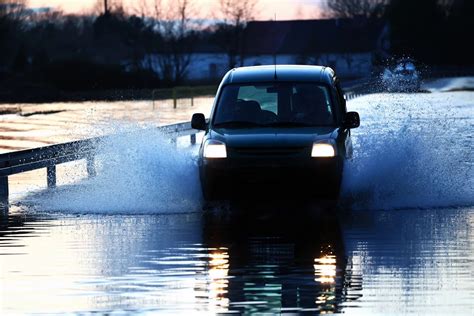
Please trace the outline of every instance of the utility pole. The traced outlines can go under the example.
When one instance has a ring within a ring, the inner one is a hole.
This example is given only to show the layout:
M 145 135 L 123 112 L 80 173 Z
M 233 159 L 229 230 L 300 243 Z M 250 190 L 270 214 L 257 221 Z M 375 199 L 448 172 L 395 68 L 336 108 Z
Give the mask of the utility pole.
M 104 0 L 104 15 L 107 15 L 109 13 L 108 6 L 108 0 Z

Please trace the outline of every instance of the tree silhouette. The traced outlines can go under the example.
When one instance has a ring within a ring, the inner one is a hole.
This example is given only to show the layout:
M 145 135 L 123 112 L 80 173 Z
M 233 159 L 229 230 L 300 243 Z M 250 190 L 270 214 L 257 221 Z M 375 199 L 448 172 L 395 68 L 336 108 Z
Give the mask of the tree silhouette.
M 389 0 L 328 0 L 326 3 L 326 7 L 329 12 L 329 16 L 340 18 L 351 18 L 359 16 L 369 17 L 379 17 L 383 15 L 385 9 L 389 2 Z
M 255 10 L 258 4 L 258 0 L 220 0 L 220 9 L 224 19 L 223 22 L 218 25 L 214 39 L 218 44 L 221 47 L 227 52 L 229 69 L 230 69 L 238 65 L 242 66 L 244 62 L 243 47 L 244 38 L 245 34 L 244 30 L 247 22 L 255 18 L 256 14 Z M 238 56 L 240 56 L 240 62 L 236 61 Z

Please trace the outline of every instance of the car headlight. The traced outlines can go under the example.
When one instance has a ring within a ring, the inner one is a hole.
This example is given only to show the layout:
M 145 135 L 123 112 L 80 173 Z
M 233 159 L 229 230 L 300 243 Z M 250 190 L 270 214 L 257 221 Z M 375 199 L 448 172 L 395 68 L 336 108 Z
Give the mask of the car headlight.
M 208 139 L 204 144 L 203 155 L 206 158 L 226 158 L 227 156 L 226 147 L 225 143 L 221 142 L 222 141 Z
M 334 157 L 335 155 L 335 149 L 333 145 L 332 144 L 323 142 L 318 142 L 320 143 L 314 143 L 312 149 L 311 157 Z

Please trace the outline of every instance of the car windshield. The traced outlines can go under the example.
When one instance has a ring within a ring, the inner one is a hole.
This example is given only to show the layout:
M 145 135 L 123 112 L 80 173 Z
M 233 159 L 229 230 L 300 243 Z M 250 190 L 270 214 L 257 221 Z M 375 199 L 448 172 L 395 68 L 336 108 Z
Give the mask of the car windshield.
M 283 127 L 330 126 L 335 124 L 334 112 L 329 90 L 325 85 L 314 83 L 273 83 L 271 84 L 233 84 L 224 87 L 215 111 L 213 125 L 217 127 L 235 128 L 262 127 Z

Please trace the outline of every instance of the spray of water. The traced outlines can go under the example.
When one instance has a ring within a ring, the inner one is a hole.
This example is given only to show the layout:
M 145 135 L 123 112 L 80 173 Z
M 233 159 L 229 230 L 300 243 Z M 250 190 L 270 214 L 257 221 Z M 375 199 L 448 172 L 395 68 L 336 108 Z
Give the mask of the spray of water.
M 349 101 L 348 109 L 360 112 L 362 127 L 353 131 L 355 154 L 353 160 L 346 165 L 342 194 L 343 202 L 351 208 L 393 209 L 400 208 L 419 208 L 474 205 L 474 177 L 472 160 L 473 137 L 472 133 L 474 100 L 472 92 L 413 94 L 373 94 Z M 178 148 L 164 135 L 154 128 L 139 128 L 115 123 L 113 128 L 101 132 L 114 135 L 101 144 L 97 157 L 98 176 L 30 197 L 33 205 L 42 211 L 57 211 L 87 213 L 125 213 L 129 214 L 146 213 L 186 212 L 201 210 L 202 204 L 195 150 Z M 75 171 L 70 170 L 71 177 Z
M 474 205 L 474 175 L 472 165 L 472 134 L 467 127 L 472 120 L 472 109 L 474 105 L 471 92 L 456 94 L 428 94 L 424 95 L 400 94 L 376 94 L 356 99 L 349 104 L 350 108 L 360 112 L 362 119 L 361 129 L 354 131 L 356 154 L 353 160 L 346 165 L 343 187 L 343 197 L 355 208 L 381 208 L 385 209 L 404 208 L 421 208 L 468 205 Z
M 414 62 L 408 60 L 398 62 L 392 67 L 387 67 L 383 72 L 380 77 L 379 84 L 382 91 L 385 90 L 393 92 L 414 92 L 419 90 L 421 85 L 421 75 L 419 71 L 415 66 Z
M 61 186 L 56 189 L 29 197 L 30 203 L 40 210 L 85 213 L 129 213 L 136 214 L 182 212 L 195 211 L 200 208 L 201 195 L 194 155 L 190 149 L 176 147 L 168 137 L 155 128 L 139 128 L 121 124 L 114 124 L 113 135 L 103 142 L 99 147 L 96 158 L 97 176 L 71 185 Z M 76 170 L 69 170 L 67 176 L 75 176 Z

